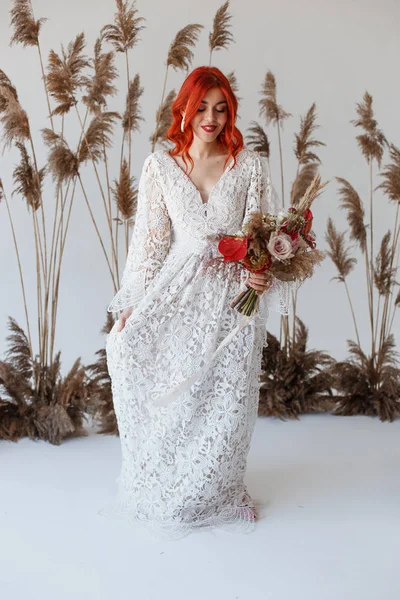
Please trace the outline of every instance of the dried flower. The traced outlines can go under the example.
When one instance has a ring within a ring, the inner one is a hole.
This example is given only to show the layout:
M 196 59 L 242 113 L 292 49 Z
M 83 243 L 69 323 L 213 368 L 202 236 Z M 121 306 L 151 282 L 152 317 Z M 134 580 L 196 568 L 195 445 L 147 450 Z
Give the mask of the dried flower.
M 344 283 L 346 277 L 349 275 L 354 268 L 357 262 L 355 258 L 349 256 L 350 249 L 345 247 L 345 234 L 337 232 L 333 220 L 329 217 L 327 227 L 326 240 L 330 249 L 327 253 L 335 265 L 339 273 L 339 276 L 332 278 Z
M 144 120 L 140 113 L 139 100 L 143 93 L 143 87 L 140 86 L 140 77 L 138 73 L 130 83 L 126 101 L 126 108 L 122 120 L 122 125 L 125 132 L 139 130 L 139 122 Z
M 374 282 L 379 294 L 384 296 L 390 294 L 394 279 L 396 269 L 392 267 L 392 252 L 390 246 L 390 241 L 391 235 L 390 230 L 383 236 L 379 252 L 376 259 L 376 263 L 374 271 Z
M 227 0 L 217 11 L 214 17 L 213 28 L 209 35 L 209 43 L 210 53 L 216 50 L 225 49 L 227 48 L 229 43 L 235 41 L 230 30 L 230 26 L 229 22 L 232 17 L 228 12 L 229 4 L 229 0 Z
M 63 115 L 69 112 L 72 107 L 76 105 L 77 101 L 76 95 L 80 88 L 88 84 L 88 80 L 82 73 L 85 68 L 89 66 L 89 61 L 83 53 L 85 46 L 85 40 L 84 33 L 80 33 L 68 46 L 66 52 L 62 46 L 62 57 L 52 50 L 49 55 L 48 72 L 46 79 L 48 89 L 50 94 L 59 104 L 52 113 L 54 115 Z
M 18 96 L 15 88 L 4 72 L 0 70 L 0 112 L 1 116 L 0 121 L 4 130 L 4 135 L 5 147 L 11 146 L 13 142 L 23 142 L 30 139 L 30 128 L 28 116 L 19 103 Z
M 237 95 L 239 89 L 237 79 L 235 74 L 234 71 L 230 72 L 226 75 L 226 76 L 229 82 L 230 86 L 238 101 L 238 103 L 241 98 Z
M 318 164 L 310 162 L 311 163 L 304 164 L 300 169 L 293 183 L 291 190 L 291 205 L 297 208 L 299 202 L 304 196 L 307 190 L 310 186 L 318 173 Z
M 382 131 L 378 128 L 378 124 L 374 116 L 372 105 L 372 96 L 367 92 L 365 92 L 362 103 L 357 103 L 357 113 L 359 117 L 358 119 L 349 121 L 357 127 L 364 128 L 365 134 L 360 135 L 356 138 L 361 149 L 363 156 L 369 161 L 376 159 L 380 167 L 385 145 L 387 145 L 387 141 Z
M 389 148 L 389 152 L 392 163 L 386 166 L 386 169 L 381 174 L 384 180 L 378 187 L 382 189 L 386 193 L 390 200 L 400 205 L 400 150 L 394 144 L 390 144 Z
M 248 130 L 251 134 L 247 136 L 248 145 L 253 147 L 253 149 L 263 156 L 269 158 L 270 154 L 270 145 L 268 137 L 262 126 L 255 121 L 251 121 L 250 128 L 249 126 Z
M 171 90 L 162 104 L 157 110 L 156 119 L 158 126 L 154 133 L 150 137 L 149 139 L 153 147 L 154 147 L 157 142 L 164 143 L 166 140 L 166 134 L 172 123 L 172 104 L 175 100 L 176 94 L 175 90 Z
M 70 150 L 66 141 L 62 136 L 55 133 L 50 129 L 43 129 L 42 134 L 44 142 L 50 149 L 48 157 L 48 166 L 53 178 L 57 183 L 58 188 L 64 183 L 75 177 L 79 174 L 79 162 L 77 156 Z
M 336 177 L 337 181 L 342 184 L 339 193 L 341 196 L 341 208 L 347 210 L 347 219 L 351 229 L 351 236 L 359 245 L 362 252 L 366 252 L 367 242 L 367 238 L 366 227 L 364 223 L 364 209 L 359 195 L 349 182 L 342 178 Z
M 112 142 L 111 137 L 116 119 L 120 118 L 120 114 L 113 112 L 104 112 L 94 117 L 91 122 L 85 134 L 84 140 L 81 145 L 78 152 L 78 162 L 81 163 L 91 159 L 97 162 L 104 156 L 104 148 L 108 148 L 112 146 Z
M 46 170 L 45 168 L 40 169 L 38 174 L 31 161 L 25 146 L 21 143 L 17 141 L 16 145 L 20 152 L 21 156 L 21 161 L 19 165 L 15 167 L 13 174 L 14 183 L 18 186 L 14 191 L 14 192 L 22 195 L 27 202 L 28 208 L 31 207 L 34 212 L 39 208 L 41 202 L 42 184 Z
M 194 55 L 190 48 L 194 46 L 198 39 L 199 34 L 203 26 L 199 24 L 190 24 L 179 30 L 170 46 L 167 58 L 167 67 L 172 66 L 175 70 L 182 69 L 189 69 L 192 60 Z
M 114 52 L 102 53 L 101 40 L 97 39 L 95 45 L 94 58 L 91 62 L 94 72 L 94 76 L 86 81 L 87 95 L 83 96 L 82 100 L 88 107 L 91 112 L 98 113 L 106 107 L 108 96 L 114 96 L 118 90 L 113 83 L 117 76 L 117 70 L 114 63 Z
M 32 6 L 30 0 L 13 0 L 14 5 L 10 12 L 11 16 L 11 26 L 15 29 L 10 44 L 19 43 L 25 46 L 39 46 L 39 33 L 42 25 L 48 19 L 42 18 L 35 21 Z
M 276 81 L 274 76 L 270 70 L 266 74 L 261 94 L 264 96 L 259 102 L 260 106 L 260 116 L 265 115 L 267 125 L 271 123 L 275 124 L 279 123 L 282 127 L 284 120 L 293 115 L 289 114 L 277 103 L 276 86 Z
M 134 47 L 139 41 L 139 32 L 145 28 L 141 23 L 146 20 L 142 17 L 136 17 L 138 11 L 135 7 L 135 1 L 130 6 L 128 1 L 124 0 L 116 0 L 117 10 L 115 17 L 114 24 L 105 25 L 102 29 L 101 34 L 104 39 L 112 44 L 117 52 L 123 53 Z
M 137 190 L 134 184 L 135 178 L 129 176 L 129 168 L 126 159 L 124 159 L 121 166 L 119 181 L 115 180 L 114 182 L 115 186 L 113 190 L 113 194 L 119 210 L 125 220 L 131 219 L 134 215 L 137 202 Z
M 310 150 L 314 147 L 326 146 L 323 142 L 312 138 L 313 132 L 320 127 L 315 123 L 316 119 L 316 106 L 314 102 L 303 119 L 303 116 L 301 119 L 300 133 L 295 135 L 295 144 L 294 151 L 295 155 L 298 160 L 300 165 L 305 165 L 309 163 L 321 163 L 320 158 L 315 153 Z

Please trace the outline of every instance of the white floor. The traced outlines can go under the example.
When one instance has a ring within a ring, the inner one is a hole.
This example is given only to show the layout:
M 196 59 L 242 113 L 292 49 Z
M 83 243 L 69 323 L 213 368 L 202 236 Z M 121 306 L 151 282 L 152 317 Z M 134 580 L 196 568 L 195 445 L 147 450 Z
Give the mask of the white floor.
M 139 535 L 123 523 L 98 516 L 97 511 L 114 491 L 120 460 L 119 439 L 91 434 L 88 438 L 72 440 L 56 448 L 46 443 L 23 440 L 16 444 L 0 442 L 0 597 L 9 600 L 377 600 L 400 600 L 400 421 L 391 424 L 364 417 L 349 418 L 315 415 L 288 422 L 259 418 L 253 439 L 246 479 L 250 493 L 268 500 L 267 515 L 250 535 L 199 532 L 174 542 L 156 542 L 144 532 Z

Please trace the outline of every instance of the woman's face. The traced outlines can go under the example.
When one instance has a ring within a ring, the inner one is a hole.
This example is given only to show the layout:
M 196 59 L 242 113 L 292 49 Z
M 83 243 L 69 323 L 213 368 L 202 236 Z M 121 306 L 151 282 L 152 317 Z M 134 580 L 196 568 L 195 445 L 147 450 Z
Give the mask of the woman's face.
M 228 106 L 224 95 L 220 88 L 216 87 L 210 89 L 204 96 L 197 112 L 190 123 L 192 127 L 194 135 L 204 142 L 214 142 L 226 124 L 228 117 Z

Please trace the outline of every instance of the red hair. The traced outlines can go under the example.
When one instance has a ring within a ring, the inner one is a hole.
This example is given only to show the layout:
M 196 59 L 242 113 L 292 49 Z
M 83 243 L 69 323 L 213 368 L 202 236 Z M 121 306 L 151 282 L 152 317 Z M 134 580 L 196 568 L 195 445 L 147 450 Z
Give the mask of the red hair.
M 186 165 L 185 155 L 190 162 L 193 170 L 194 163 L 188 153 L 194 137 L 192 127 L 185 127 L 183 133 L 181 130 L 182 112 L 185 112 L 185 125 L 189 124 L 196 113 L 204 96 L 211 88 L 218 87 L 224 95 L 227 102 L 228 119 L 222 132 L 218 135 L 217 139 L 222 148 L 228 151 L 228 155 L 225 166 L 233 157 L 234 161 L 232 168 L 236 163 L 236 156 L 244 146 L 242 133 L 235 127 L 238 105 L 238 101 L 225 75 L 216 67 L 202 66 L 193 70 L 184 81 L 172 105 L 173 121 L 166 134 L 166 138 L 175 144 L 175 148 L 168 151 L 171 156 L 181 153 Z

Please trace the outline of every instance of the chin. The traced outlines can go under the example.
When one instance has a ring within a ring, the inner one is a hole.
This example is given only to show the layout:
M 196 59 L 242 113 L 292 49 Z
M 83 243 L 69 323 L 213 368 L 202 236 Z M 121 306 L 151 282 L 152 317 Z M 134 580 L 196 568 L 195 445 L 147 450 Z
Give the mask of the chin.
M 201 130 L 200 132 L 196 134 L 202 141 L 210 143 L 210 142 L 214 142 L 217 140 L 219 133 L 211 135 L 205 133 Z

